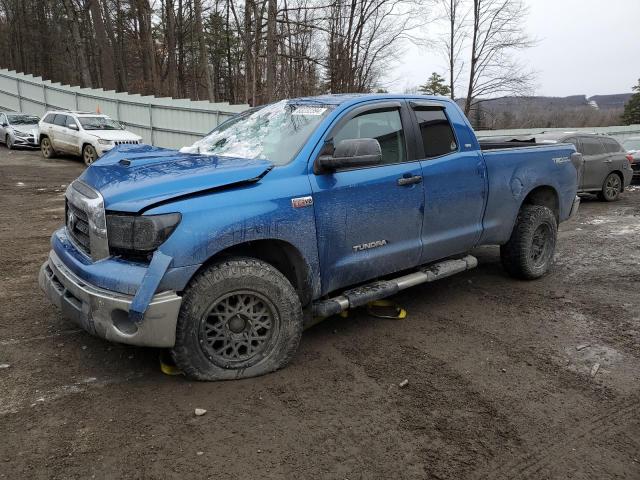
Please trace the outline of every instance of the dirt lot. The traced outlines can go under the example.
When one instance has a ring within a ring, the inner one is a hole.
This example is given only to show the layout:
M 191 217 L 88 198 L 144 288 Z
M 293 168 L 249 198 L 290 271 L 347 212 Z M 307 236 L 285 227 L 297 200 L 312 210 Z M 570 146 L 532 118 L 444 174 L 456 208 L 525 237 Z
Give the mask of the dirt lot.
M 627 192 L 615 205 L 584 199 L 579 218 L 561 229 L 556 265 L 551 274 L 538 282 L 516 282 L 502 273 L 497 248 L 479 249 L 480 268 L 430 286 L 416 287 L 395 298 L 410 314 L 402 321 L 374 319 L 359 310 L 346 319 L 332 318 L 305 333 L 298 356 L 287 369 L 261 378 L 223 383 L 197 383 L 163 375 L 158 368 L 158 351 L 110 344 L 90 336 L 62 319 L 37 288 L 37 272 L 48 251 L 49 234 L 63 221 L 63 193 L 67 184 L 83 170 L 80 162 L 72 159 L 43 160 L 37 152 L 0 152 L 0 363 L 10 365 L 0 370 L 0 478 L 160 478 L 425 479 L 545 479 L 640 479 L 640 188 Z M 195 407 L 209 410 L 203 417 L 194 417 Z M 594 377 L 590 373 L 595 364 L 601 365 Z M 397 385 L 406 378 L 410 382 L 403 389 Z

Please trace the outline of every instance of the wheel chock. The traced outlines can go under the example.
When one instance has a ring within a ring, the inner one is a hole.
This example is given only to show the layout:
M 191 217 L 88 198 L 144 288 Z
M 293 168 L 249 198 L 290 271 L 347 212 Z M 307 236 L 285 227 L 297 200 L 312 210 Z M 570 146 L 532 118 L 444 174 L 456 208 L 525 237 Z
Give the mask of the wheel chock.
M 166 375 L 173 376 L 181 375 L 183 372 L 178 369 L 173 360 L 168 352 L 164 352 L 160 354 L 159 359 L 161 372 Z
M 378 300 L 367 303 L 367 313 L 371 316 L 384 319 L 394 319 L 399 320 L 407 318 L 407 311 L 398 305 L 388 300 Z

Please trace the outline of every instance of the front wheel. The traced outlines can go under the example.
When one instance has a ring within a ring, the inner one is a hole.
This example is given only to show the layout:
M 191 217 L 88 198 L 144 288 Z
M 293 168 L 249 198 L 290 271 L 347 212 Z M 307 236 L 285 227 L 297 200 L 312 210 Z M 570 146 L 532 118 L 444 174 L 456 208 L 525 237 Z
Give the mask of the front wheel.
M 172 352 L 176 364 L 188 377 L 199 380 L 223 380 L 253 377 L 274 371 L 287 365 L 297 350 L 302 331 L 302 310 L 297 293 L 285 276 L 271 265 L 258 260 L 247 258 L 233 258 L 209 267 L 197 276 L 185 291 L 176 329 L 176 342 Z
M 48 137 L 44 137 L 43 139 L 42 137 L 40 144 L 43 157 L 49 159 L 54 157 L 55 153 L 51 142 L 49 138 Z
M 91 145 L 85 145 L 83 149 L 83 158 L 85 165 L 89 166 L 96 160 L 98 156 L 96 151 L 94 147 Z
M 539 278 L 547 273 L 552 263 L 555 250 L 557 235 L 557 223 L 553 212 L 547 207 L 536 205 L 523 205 L 519 213 L 512 233 L 508 242 L 500 247 L 502 265 L 510 276 L 517 278 L 529 280 Z
M 598 193 L 599 199 L 605 201 L 610 202 L 618 200 L 619 197 L 622 190 L 622 182 L 620 176 L 615 173 L 610 173 L 605 179 L 603 183 L 602 191 Z
M 10 135 L 7 134 L 5 139 L 5 143 L 7 147 L 9 150 L 13 150 L 14 148 L 13 140 Z

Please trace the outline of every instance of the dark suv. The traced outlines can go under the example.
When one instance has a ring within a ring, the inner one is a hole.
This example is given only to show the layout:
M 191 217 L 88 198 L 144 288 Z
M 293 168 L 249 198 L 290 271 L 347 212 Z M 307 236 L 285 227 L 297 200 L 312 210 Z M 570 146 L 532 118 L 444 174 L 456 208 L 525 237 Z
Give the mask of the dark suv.
M 584 160 L 584 167 L 578 191 L 583 192 L 597 193 L 600 200 L 611 201 L 617 200 L 619 196 L 631 182 L 633 174 L 630 159 L 626 151 L 618 141 L 609 136 L 579 132 L 547 132 L 535 136 L 535 143 L 570 143 L 574 144 L 578 152 L 582 153 Z

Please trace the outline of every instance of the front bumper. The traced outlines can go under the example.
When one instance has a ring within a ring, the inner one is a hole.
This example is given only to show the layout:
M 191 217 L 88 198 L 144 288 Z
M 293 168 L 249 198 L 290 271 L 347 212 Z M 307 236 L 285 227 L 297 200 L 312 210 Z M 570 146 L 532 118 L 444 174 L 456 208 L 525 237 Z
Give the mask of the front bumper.
M 34 136 L 24 137 L 20 137 L 15 135 L 11 138 L 13 138 L 13 145 L 17 147 L 24 147 L 39 148 L 39 145 L 36 140 Z
M 129 317 L 129 309 L 134 297 L 104 289 L 87 283 L 78 277 L 66 267 L 55 252 L 51 250 L 49 258 L 42 266 L 39 275 L 39 285 L 52 303 L 62 310 L 63 316 L 71 320 L 91 334 L 111 341 L 133 345 L 153 347 L 174 347 L 177 318 L 183 299 L 171 290 L 154 295 L 141 322 L 134 322 Z
M 579 209 L 580 203 L 580 197 L 576 195 L 573 201 L 570 213 L 568 219 L 569 220 L 573 219 L 577 214 Z

